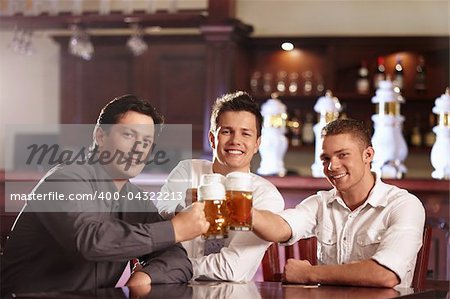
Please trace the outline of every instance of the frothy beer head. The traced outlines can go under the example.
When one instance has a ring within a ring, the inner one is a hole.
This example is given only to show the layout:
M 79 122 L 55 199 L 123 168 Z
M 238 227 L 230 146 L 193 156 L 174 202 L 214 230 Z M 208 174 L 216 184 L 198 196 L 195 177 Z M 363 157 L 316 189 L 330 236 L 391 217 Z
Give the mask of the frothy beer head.
M 251 192 L 252 190 L 252 178 L 250 174 L 249 173 L 239 172 L 230 172 L 226 177 L 226 190 L 229 191 L 236 191 Z
M 210 184 L 202 185 L 198 188 L 198 192 L 197 196 L 199 201 L 208 200 L 225 200 L 226 196 L 225 193 L 225 189 L 223 185 L 223 184 L 215 182 Z
M 214 183 L 218 183 L 225 184 L 225 177 L 222 175 L 218 173 L 212 173 L 210 174 L 204 174 L 201 176 L 200 185 L 205 185 Z

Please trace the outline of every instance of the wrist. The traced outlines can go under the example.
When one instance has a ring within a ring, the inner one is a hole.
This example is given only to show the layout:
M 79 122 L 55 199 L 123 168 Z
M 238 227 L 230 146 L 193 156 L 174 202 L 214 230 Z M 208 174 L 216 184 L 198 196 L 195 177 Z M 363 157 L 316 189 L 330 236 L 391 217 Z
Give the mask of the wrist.
M 320 283 L 319 275 L 318 274 L 318 270 L 319 270 L 317 266 L 311 265 L 310 264 L 308 271 L 306 271 L 307 275 L 307 283 L 310 284 Z
M 174 242 L 177 243 L 181 241 L 180 234 L 177 228 L 178 226 L 176 217 L 175 217 L 170 220 L 171 221 L 174 233 L 174 238 L 175 238 Z

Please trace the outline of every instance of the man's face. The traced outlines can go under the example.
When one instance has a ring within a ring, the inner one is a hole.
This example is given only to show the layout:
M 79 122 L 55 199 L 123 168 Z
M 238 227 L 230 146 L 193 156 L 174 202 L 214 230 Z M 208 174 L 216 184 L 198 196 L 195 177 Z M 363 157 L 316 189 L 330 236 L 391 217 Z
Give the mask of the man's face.
M 214 151 L 214 160 L 213 168 L 215 172 L 226 174 L 230 172 L 237 171 L 246 172 L 250 170 L 250 164 L 253 156 L 258 150 L 260 143 L 260 138 L 257 137 L 256 117 L 252 113 L 245 111 L 228 111 L 221 114 L 218 120 L 216 132 L 210 132 L 210 140 L 211 146 Z
M 372 146 L 364 149 L 360 142 L 350 134 L 341 134 L 337 135 L 325 136 L 323 141 L 321 157 L 323 165 L 323 170 L 325 175 L 333 186 L 340 192 L 352 192 L 364 187 L 363 179 L 367 176 L 371 176 L 370 167 L 370 162 L 372 161 L 374 152 Z
M 145 161 L 152 147 L 154 136 L 154 120 L 149 116 L 133 111 L 128 111 L 120 119 L 118 123 L 111 126 L 108 133 L 99 128 L 96 133 L 96 140 L 99 151 L 99 159 L 102 164 L 111 177 L 115 180 L 125 180 L 134 177 L 140 173 L 145 165 Z

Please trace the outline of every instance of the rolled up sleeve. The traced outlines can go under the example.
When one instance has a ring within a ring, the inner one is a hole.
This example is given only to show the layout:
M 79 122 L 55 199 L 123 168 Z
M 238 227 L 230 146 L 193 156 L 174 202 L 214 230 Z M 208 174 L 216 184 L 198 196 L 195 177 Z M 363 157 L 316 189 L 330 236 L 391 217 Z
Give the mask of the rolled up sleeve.
M 413 277 L 417 254 L 422 245 L 423 235 L 423 230 L 425 219 L 425 211 L 420 201 L 415 197 L 410 196 L 406 198 L 399 198 L 399 204 L 394 208 L 389 216 L 389 223 L 388 228 L 376 252 L 372 257 L 373 260 L 394 272 L 401 280 L 400 285 L 409 287 Z

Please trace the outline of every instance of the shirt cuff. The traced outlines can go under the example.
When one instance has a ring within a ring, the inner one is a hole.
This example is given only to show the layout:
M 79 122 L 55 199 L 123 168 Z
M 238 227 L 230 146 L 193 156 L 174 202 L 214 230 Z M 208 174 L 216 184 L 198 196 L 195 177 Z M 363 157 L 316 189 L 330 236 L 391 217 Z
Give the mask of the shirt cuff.
M 298 213 L 295 211 L 287 209 L 277 214 L 284 219 L 290 227 L 291 231 L 291 235 L 290 239 L 284 242 L 280 242 L 279 244 L 284 246 L 288 246 L 292 245 L 300 239 L 299 235 L 295 233 L 295 229 L 294 228 L 298 218 Z
M 379 264 L 387 268 L 396 274 L 400 281 L 400 285 L 405 285 L 408 275 L 413 275 L 412 270 L 412 266 L 406 264 L 403 258 L 394 252 L 376 252 L 371 258 Z

